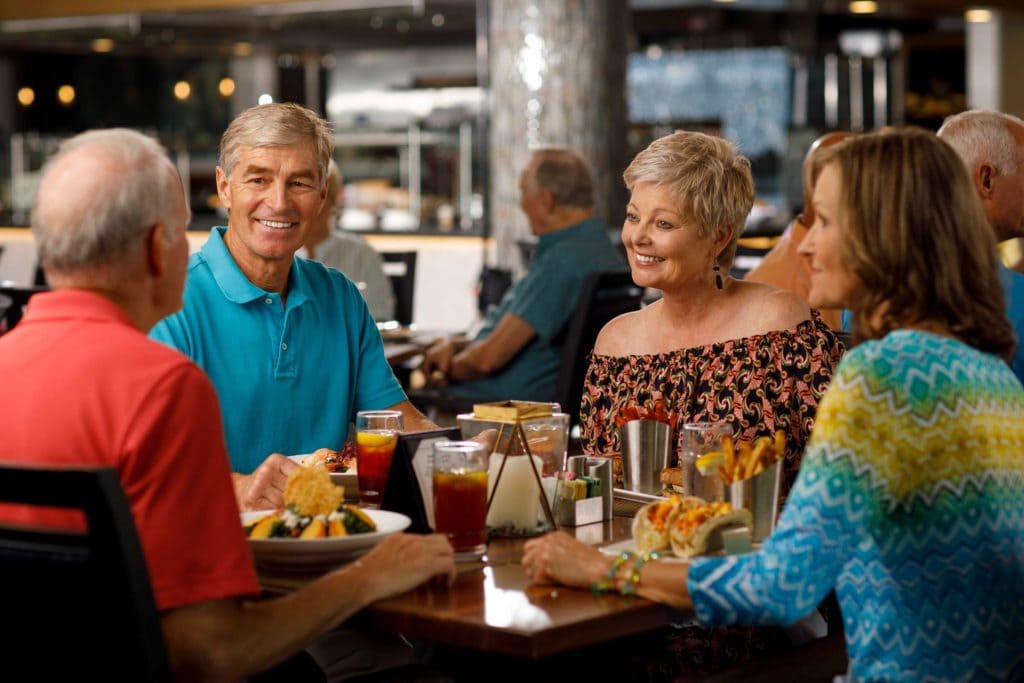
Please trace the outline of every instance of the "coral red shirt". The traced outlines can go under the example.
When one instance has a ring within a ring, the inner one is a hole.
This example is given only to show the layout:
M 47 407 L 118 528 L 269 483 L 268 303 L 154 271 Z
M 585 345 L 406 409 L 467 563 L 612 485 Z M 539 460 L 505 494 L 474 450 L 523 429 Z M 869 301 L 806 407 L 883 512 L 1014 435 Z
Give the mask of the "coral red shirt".
M 4 423 L 1 460 L 17 463 L 115 467 L 134 515 L 158 610 L 166 610 L 208 600 L 257 593 L 259 589 L 234 497 L 216 393 L 202 371 L 180 353 L 148 339 L 112 301 L 80 289 L 34 295 L 19 326 L 0 338 L 0 410 Z M 2 515 L 5 520 L 64 526 L 82 526 L 81 514 L 27 507 L 4 508 Z

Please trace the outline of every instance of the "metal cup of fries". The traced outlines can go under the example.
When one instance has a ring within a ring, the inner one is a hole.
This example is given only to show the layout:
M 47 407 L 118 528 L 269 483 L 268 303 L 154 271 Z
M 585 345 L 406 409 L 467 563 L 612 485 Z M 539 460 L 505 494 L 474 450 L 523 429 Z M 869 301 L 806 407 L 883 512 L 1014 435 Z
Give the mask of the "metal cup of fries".
M 725 485 L 724 497 L 735 509 L 747 508 L 753 516 L 752 542 L 759 542 L 771 534 L 777 520 L 782 465 L 785 452 L 785 439 L 780 431 L 772 437 L 761 437 L 753 443 L 739 443 L 734 446 L 731 438 L 723 439 L 723 459 L 718 471 Z
M 751 532 L 751 540 L 756 543 L 770 535 L 776 524 L 780 485 L 780 479 L 782 460 L 780 459 L 766 469 L 751 478 L 732 483 L 724 488 L 725 500 L 733 505 L 734 509 L 745 508 L 750 511 L 753 519 L 753 528 Z

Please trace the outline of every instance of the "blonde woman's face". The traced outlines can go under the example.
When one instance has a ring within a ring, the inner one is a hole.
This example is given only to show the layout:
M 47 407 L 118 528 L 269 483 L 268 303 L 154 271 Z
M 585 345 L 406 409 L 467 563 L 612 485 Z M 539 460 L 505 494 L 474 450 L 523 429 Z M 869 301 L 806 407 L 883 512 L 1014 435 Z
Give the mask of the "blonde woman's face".
M 813 204 L 815 219 L 808 233 L 799 246 L 799 254 L 808 260 L 810 268 L 810 289 L 807 302 L 814 308 L 846 308 L 856 311 L 863 294 L 863 285 L 850 268 L 844 254 L 843 243 L 847 229 L 840 213 L 841 172 L 837 164 L 831 162 L 822 171 L 814 187 Z
M 708 237 L 701 237 L 697 226 L 680 209 L 676 196 L 663 186 L 650 182 L 640 182 L 634 186 L 622 230 L 622 240 L 626 249 L 634 281 L 640 286 L 656 288 L 668 293 L 689 288 L 701 283 L 708 284 L 714 281 L 713 263 L 715 255 L 725 246 Z

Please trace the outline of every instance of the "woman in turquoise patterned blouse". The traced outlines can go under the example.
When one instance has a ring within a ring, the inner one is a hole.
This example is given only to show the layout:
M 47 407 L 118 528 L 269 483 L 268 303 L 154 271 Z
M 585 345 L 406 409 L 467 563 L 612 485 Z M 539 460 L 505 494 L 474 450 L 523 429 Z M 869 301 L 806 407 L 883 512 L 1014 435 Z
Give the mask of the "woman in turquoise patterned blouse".
M 801 248 L 812 264 L 811 306 L 841 306 L 855 311 L 855 346 L 843 359 L 821 404 L 799 474 L 776 530 L 759 552 L 739 556 L 699 558 L 688 563 L 626 562 L 607 580 L 613 559 L 558 533 L 528 543 L 523 562 L 534 581 L 554 581 L 578 586 L 621 587 L 638 578 L 636 592 L 647 598 L 693 609 L 703 624 L 790 623 L 811 612 L 834 587 L 842 609 L 851 680 L 1022 680 L 1024 668 L 1024 391 L 1005 361 L 1015 348 L 996 273 L 996 249 L 980 204 L 957 157 L 944 143 L 925 131 L 906 129 L 863 136 L 827 151 L 815 167 L 815 223 Z

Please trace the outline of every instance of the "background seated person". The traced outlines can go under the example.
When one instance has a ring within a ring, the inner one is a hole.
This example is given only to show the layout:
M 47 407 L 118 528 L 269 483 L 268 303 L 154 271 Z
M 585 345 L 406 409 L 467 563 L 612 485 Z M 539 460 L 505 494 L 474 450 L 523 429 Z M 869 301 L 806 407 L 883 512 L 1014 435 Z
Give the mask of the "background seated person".
M 967 168 L 975 189 L 981 199 L 989 223 L 998 242 L 1024 237 L 1024 120 L 995 111 L 973 110 L 949 117 L 938 131 L 938 136 L 953 147 Z M 1007 315 L 1017 334 L 1018 346 L 1012 364 L 1015 374 L 1024 383 L 1024 275 L 1000 264 L 998 270 L 1003 287 Z
M 802 165 L 803 203 L 801 211 L 790 223 L 776 245 L 766 254 L 761 262 L 745 276 L 746 280 L 764 283 L 793 292 L 806 302 L 810 287 L 810 270 L 806 260 L 799 256 L 798 248 L 814 221 L 814 213 L 811 198 L 812 188 L 809 176 L 812 163 L 817 153 L 854 135 L 849 132 L 831 132 L 817 138 L 809 148 Z M 825 308 L 819 310 L 822 320 L 834 330 L 842 330 L 841 310 Z
M 996 268 L 996 245 L 981 206 L 960 161 L 949 147 L 926 131 L 906 129 L 857 137 L 824 153 L 816 164 L 814 194 L 816 221 L 801 248 L 812 264 L 810 304 L 846 308 L 855 311 L 854 335 L 866 341 L 847 352 L 821 405 L 799 476 L 776 529 L 759 552 L 723 557 L 695 557 L 688 563 L 647 562 L 637 570 L 639 596 L 693 609 L 704 625 L 790 623 L 813 610 L 831 589 L 836 590 L 844 619 L 850 681 L 1020 680 L 1024 672 L 1024 610 L 1007 607 L 1024 601 L 1024 522 L 1019 512 L 1024 493 L 1024 391 L 1004 361 L 1014 352 L 1013 332 L 1003 310 Z M 589 587 L 607 575 L 612 559 L 562 533 L 527 542 L 523 564 L 536 581 Z M 618 586 L 634 571 L 632 562 L 612 578 Z M 941 282 L 945 286 L 923 293 L 919 283 Z
M 439 339 L 425 351 L 421 368 L 430 383 L 447 386 L 451 394 L 491 400 L 511 399 L 553 401 L 561 354 L 555 340 L 570 317 L 588 274 L 623 266 L 620 256 L 607 236 L 602 221 L 594 216 L 595 186 L 591 171 L 581 156 L 566 148 L 548 147 L 535 150 L 520 176 L 520 207 L 528 219 L 532 233 L 539 237 L 534 256 L 526 275 L 506 292 L 499 305 L 488 312 L 483 326 L 474 339 L 459 337 Z
M 32 230 L 52 292 L 34 295 L 20 324 L 0 340 L 0 373 L 7 389 L 0 393 L 0 412 L 4 417 L 4 460 L 34 466 L 116 468 L 131 509 L 146 563 L 174 679 L 186 681 L 242 680 L 289 658 L 376 599 L 402 593 L 435 574 L 454 576 L 453 551 L 444 536 L 392 535 L 358 561 L 329 573 L 282 599 L 262 599 L 233 494 L 217 396 L 203 371 L 179 353 L 146 338 L 145 333 L 158 319 L 180 308 L 189 250 L 185 230 L 190 217 L 181 180 L 158 142 L 124 129 L 87 132 L 66 141 L 44 168 L 32 212 Z M 21 507 L 3 510 L 4 519 L 29 524 L 74 528 L 82 523 L 78 512 Z M 325 665 L 344 666 L 343 652 L 323 651 Z
M 375 321 L 388 321 L 394 318 L 395 300 L 393 286 L 384 271 L 382 256 L 360 235 L 337 229 L 337 215 L 343 203 L 340 193 L 342 185 L 340 170 L 332 158 L 328 165 L 327 186 L 327 196 L 299 255 L 314 259 L 345 274 L 352 281 L 363 285 L 361 292 Z
M 314 226 L 327 194 L 326 177 L 334 139 L 327 122 L 300 105 L 272 103 L 247 109 L 232 121 L 222 139 L 216 176 L 219 197 L 229 216 L 227 226 L 214 228 L 205 246 L 190 258 L 182 310 L 157 324 L 150 336 L 185 353 L 209 375 L 219 396 L 239 504 L 244 510 L 279 507 L 286 476 L 297 464 L 280 454 L 307 454 L 321 447 L 342 449 L 357 411 L 388 408 L 403 411 L 406 431 L 436 428 L 407 399 L 386 360 L 380 335 L 358 288 L 345 276 L 314 261 L 294 257 Z

